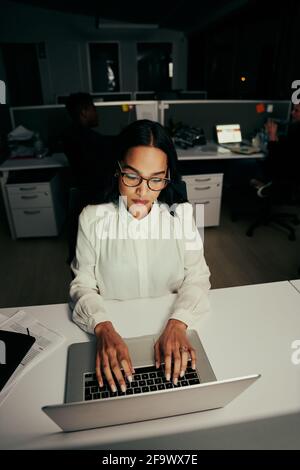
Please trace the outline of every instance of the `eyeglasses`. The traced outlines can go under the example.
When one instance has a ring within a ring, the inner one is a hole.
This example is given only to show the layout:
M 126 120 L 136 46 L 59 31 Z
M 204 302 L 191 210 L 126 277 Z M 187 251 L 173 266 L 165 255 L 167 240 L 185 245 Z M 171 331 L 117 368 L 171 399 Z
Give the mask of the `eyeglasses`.
M 124 172 L 120 163 L 119 161 L 118 163 L 120 170 L 122 180 L 125 186 L 131 187 L 135 187 L 139 186 L 142 182 L 142 180 L 146 180 L 147 182 L 148 188 L 153 191 L 160 191 L 166 187 L 170 182 L 171 180 L 168 178 L 161 178 L 157 177 L 145 178 L 135 173 Z

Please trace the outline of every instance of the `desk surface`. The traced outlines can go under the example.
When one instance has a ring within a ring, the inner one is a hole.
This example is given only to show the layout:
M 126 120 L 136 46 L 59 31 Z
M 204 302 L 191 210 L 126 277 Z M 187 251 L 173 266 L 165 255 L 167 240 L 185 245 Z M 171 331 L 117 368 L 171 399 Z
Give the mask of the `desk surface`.
M 219 146 L 216 146 L 217 150 L 203 151 L 202 146 L 196 146 L 189 149 L 183 149 L 177 148 L 178 160 L 229 160 L 227 159 L 234 160 L 260 158 L 265 158 L 265 153 L 260 153 L 248 155 L 234 153 L 229 150 Z
M 51 168 L 63 167 L 68 166 L 68 160 L 64 153 L 56 153 L 51 156 L 39 159 L 35 158 L 21 159 L 8 159 L 0 165 L 0 171 L 24 170 L 28 169 Z M 202 151 L 201 147 L 193 147 L 193 148 L 184 150 L 182 149 L 177 149 L 178 159 L 183 161 L 194 160 L 236 160 L 254 158 L 264 158 L 265 156 L 263 153 L 248 155 L 237 154 L 221 147 L 216 151 Z
M 20 159 L 9 159 L 4 162 L 0 165 L 0 171 L 22 170 L 31 169 L 48 168 L 52 168 L 68 166 L 68 161 L 64 153 L 56 153 L 51 156 L 42 158 L 40 159 L 36 158 Z
M 300 334 L 300 295 L 289 282 L 282 282 L 213 290 L 210 294 L 212 312 L 201 318 L 197 328 L 217 378 L 222 379 L 256 373 L 262 373 L 261 379 L 223 409 L 209 411 L 144 422 L 71 433 L 64 433 L 40 410 L 43 405 L 63 402 L 67 346 L 74 342 L 87 340 L 88 336 L 71 321 L 67 304 L 28 307 L 24 308 L 50 327 L 60 331 L 67 339 L 61 347 L 27 373 L 12 391 L 0 407 L 0 445 L 2 449 L 15 448 L 44 448 L 149 449 L 280 448 L 300 448 L 300 366 L 293 365 L 291 344 Z M 141 299 L 123 302 L 109 301 L 107 307 L 116 328 L 123 337 L 158 333 L 170 312 L 170 300 L 174 301 L 174 294 L 163 298 L 153 299 Z M 11 314 L 18 309 L 0 309 L 1 314 Z

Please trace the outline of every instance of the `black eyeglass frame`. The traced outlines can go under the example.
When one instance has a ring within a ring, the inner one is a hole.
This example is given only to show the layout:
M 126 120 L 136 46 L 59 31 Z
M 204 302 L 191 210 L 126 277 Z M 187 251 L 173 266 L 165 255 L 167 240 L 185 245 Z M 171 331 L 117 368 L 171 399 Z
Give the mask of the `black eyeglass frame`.
M 118 160 L 119 169 L 120 167 L 120 172 L 122 179 L 124 185 L 128 187 L 135 187 L 139 186 L 142 182 L 144 179 L 145 181 L 146 179 L 148 188 L 152 191 L 162 191 L 171 181 L 171 179 L 169 178 L 152 177 L 148 178 L 143 177 L 140 175 L 133 173 L 129 173 L 122 171 L 123 169 L 119 161 Z M 139 177 L 139 181 L 137 184 L 133 185 L 129 185 L 124 182 L 123 175 L 126 175 L 124 174 L 129 174 L 133 175 L 133 174 L 138 177 Z M 154 189 L 149 186 L 149 181 L 155 179 L 160 179 L 164 181 L 165 183 L 164 187 L 160 189 Z

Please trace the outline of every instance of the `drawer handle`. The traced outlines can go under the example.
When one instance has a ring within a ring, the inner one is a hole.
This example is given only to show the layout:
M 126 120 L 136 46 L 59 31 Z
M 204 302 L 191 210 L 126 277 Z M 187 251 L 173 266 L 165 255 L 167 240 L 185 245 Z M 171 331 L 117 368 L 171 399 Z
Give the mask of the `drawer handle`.
M 209 204 L 211 202 L 209 201 L 205 201 L 200 204 Z
M 195 181 L 198 182 L 202 182 L 211 181 L 211 178 L 209 178 L 197 179 L 196 177 Z
M 211 188 L 212 187 L 209 186 L 205 187 L 201 187 L 203 188 L 197 187 L 193 188 L 196 190 L 207 190 Z
M 38 197 L 38 195 L 34 195 L 30 196 L 21 196 L 21 199 L 34 199 Z
M 30 211 L 26 210 L 25 212 L 24 210 L 24 214 L 28 215 L 32 215 L 37 214 L 41 212 L 40 210 Z
M 29 191 L 36 190 L 36 187 L 20 187 L 20 189 L 19 187 L 20 191 Z

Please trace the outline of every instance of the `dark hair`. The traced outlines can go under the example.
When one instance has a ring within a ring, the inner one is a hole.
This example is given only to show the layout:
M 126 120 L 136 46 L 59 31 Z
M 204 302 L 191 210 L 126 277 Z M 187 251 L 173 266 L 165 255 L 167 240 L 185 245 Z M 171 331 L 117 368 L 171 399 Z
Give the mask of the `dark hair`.
M 94 104 L 92 96 L 88 93 L 78 92 L 79 93 L 74 93 L 69 95 L 66 101 L 66 108 L 70 116 L 74 121 L 78 121 L 79 119 L 80 114 L 83 109 L 86 109 Z
M 160 193 L 158 197 L 158 201 L 168 204 L 170 206 L 177 203 L 187 202 L 185 186 L 177 167 L 178 157 L 173 142 L 169 135 L 162 125 L 157 122 L 144 119 L 135 121 L 129 125 L 119 134 L 117 144 L 115 158 L 115 170 L 118 171 L 117 161 L 122 161 L 128 150 L 133 147 L 140 146 L 152 146 L 161 150 L 167 155 L 168 168 L 170 172 L 170 177 L 171 181 Z M 117 204 L 119 196 L 118 180 L 115 174 L 105 193 L 104 202 L 113 202 Z

